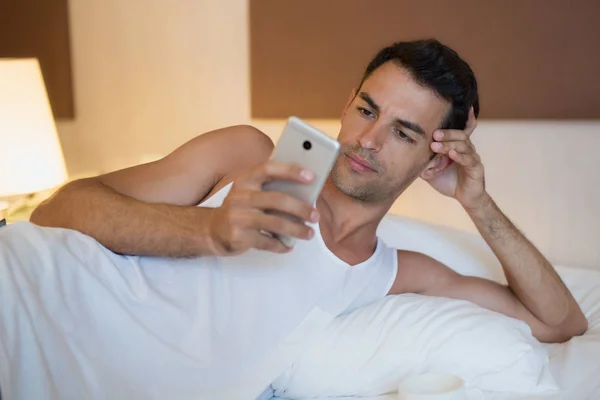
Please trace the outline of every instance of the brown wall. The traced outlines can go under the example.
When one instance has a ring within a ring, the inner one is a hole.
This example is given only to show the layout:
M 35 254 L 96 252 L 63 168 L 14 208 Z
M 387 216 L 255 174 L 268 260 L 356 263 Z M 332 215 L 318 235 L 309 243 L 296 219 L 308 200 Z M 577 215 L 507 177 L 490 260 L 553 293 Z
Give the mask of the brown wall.
M 481 117 L 497 119 L 563 119 L 600 118 L 600 1 L 596 0 L 451 0 L 250 0 L 251 66 L 251 94 L 252 116 L 256 118 L 284 118 L 292 114 L 307 118 L 337 118 L 351 90 L 357 84 L 364 68 L 372 56 L 382 47 L 395 41 L 433 37 L 454 48 L 474 69 L 480 88 Z

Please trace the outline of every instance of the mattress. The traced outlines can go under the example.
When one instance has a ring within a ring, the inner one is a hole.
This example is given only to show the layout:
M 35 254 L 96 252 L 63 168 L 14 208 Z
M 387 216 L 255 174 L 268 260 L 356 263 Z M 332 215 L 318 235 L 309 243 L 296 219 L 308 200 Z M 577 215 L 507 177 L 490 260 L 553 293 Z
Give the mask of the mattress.
M 546 344 L 550 355 L 550 367 L 553 375 L 561 389 L 558 393 L 548 396 L 514 395 L 476 391 L 471 391 L 469 399 L 476 400 L 493 400 L 497 399 L 522 400 L 600 400 L 600 271 L 582 269 L 566 267 L 557 267 L 558 272 L 579 303 L 589 322 L 589 329 L 583 336 L 574 338 L 565 344 Z M 361 398 L 365 400 L 396 400 L 396 395 L 384 395 L 375 397 Z M 357 397 L 335 397 L 336 400 L 355 400 Z

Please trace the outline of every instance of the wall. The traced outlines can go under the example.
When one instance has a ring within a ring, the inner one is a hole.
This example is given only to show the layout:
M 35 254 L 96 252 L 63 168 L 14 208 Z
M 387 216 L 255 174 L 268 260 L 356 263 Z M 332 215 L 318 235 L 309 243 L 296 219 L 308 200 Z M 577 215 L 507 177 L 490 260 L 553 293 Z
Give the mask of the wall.
M 245 0 L 167 2 L 158 0 L 109 0 L 90 2 L 72 0 L 70 4 L 76 108 L 76 121 L 57 124 L 69 170 L 72 175 L 103 172 L 130 165 L 167 153 L 196 134 L 222 126 L 250 122 L 247 17 L 247 5 Z M 485 163 L 489 190 L 503 209 L 554 263 L 600 268 L 600 251 L 596 245 L 600 236 L 600 159 L 597 155 L 600 144 L 600 121 L 566 123 L 482 121 L 474 138 Z M 457 204 L 436 194 L 424 182 L 416 182 L 396 204 L 393 211 L 441 224 L 473 231 L 472 224 Z M 252 121 L 276 140 L 283 126 L 283 121 Z M 312 121 L 319 127 L 333 136 L 337 133 L 337 121 Z
M 119 0 L 86 1 L 72 0 L 70 4 L 70 16 L 76 109 L 75 122 L 59 122 L 58 127 L 69 171 L 73 175 L 100 172 L 136 163 L 148 155 L 165 153 L 198 134 L 225 125 L 249 122 L 249 99 L 247 28 L 247 6 L 245 0 L 199 1 Z

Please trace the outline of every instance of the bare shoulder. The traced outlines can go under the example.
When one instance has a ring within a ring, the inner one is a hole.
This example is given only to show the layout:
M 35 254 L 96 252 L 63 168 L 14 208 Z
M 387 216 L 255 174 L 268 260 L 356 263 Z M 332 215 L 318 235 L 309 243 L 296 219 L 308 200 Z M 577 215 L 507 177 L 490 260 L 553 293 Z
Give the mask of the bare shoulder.
M 458 276 L 456 272 L 437 260 L 422 253 L 404 250 L 397 250 L 398 268 L 396 278 L 389 293 L 390 294 L 414 293 L 418 294 L 426 292 L 432 287 L 443 284 Z

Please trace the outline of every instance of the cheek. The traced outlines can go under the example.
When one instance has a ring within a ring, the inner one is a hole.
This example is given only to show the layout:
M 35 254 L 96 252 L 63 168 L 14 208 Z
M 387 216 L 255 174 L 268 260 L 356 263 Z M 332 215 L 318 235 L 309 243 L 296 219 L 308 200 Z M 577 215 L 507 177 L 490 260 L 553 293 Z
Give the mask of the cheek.
M 384 158 L 389 161 L 385 162 L 387 173 L 391 179 L 397 180 L 398 179 L 403 180 L 408 173 L 412 173 L 415 169 L 421 166 L 426 158 L 426 151 L 419 146 L 418 148 L 408 144 L 399 144 Z
M 341 127 L 339 137 L 340 141 L 344 141 L 348 142 L 357 137 L 366 125 L 367 125 L 368 121 L 367 121 L 359 115 L 357 113 L 354 109 L 349 109 L 342 119 L 341 122 Z

